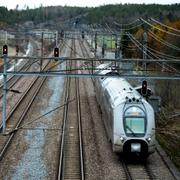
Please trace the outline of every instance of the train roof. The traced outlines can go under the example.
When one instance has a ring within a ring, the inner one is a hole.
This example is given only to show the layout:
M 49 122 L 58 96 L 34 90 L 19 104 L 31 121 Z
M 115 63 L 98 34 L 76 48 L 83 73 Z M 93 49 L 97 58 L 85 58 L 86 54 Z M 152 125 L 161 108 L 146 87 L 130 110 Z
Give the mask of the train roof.
M 101 82 L 103 90 L 108 92 L 109 95 L 111 100 L 110 101 L 113 106 L 117 106 L 122 103 L 123 103 L 129 99 L 133 99 L 133 98 L 137 100 L 138 98 L 138 100 L 142 99 L 141 95 L 128 83 L 126 79 L 119 77 L 104 77 L 106 76 L 99 78 Z M 102 69 L 104 68 L 109 65 L 104 64 L 97 67 L 103 70 L 98 72 L 99 74 L 103 74 L 105 75 L 111 73 L 118 73 L 109 69 Z

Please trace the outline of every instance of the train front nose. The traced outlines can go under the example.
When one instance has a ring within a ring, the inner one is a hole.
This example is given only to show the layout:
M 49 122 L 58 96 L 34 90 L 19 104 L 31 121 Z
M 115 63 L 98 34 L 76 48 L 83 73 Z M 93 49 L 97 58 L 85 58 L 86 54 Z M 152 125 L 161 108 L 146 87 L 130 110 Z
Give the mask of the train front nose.
M 148 154 L 148 145 L 145 141 L 136 139 L 132 139 L 128 140 L 124 143 L 123 150 L 124 153 L 137 153 L 144 154 L 144 155 Z
M 139 143 L 131 143 L 131 152 L 141 152 L 141 144 Z

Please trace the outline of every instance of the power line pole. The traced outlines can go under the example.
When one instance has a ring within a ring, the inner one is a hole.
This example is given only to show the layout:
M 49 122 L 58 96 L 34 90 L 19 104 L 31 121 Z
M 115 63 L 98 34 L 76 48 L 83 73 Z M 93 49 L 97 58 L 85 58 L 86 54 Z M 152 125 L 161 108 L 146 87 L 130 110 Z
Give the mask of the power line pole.
M 103 33 L 103 37 L 102 50 L 102 58 L 104 58 L 105 52 L 105 44 L 104 39 L 104 35 Z
M 95 57 L 96 59 L 97 46 L 97 31 L 95 34 L 95 52 L 94 50 Z
M 147 60 L 145 59 L 147 59 L 147 45 L 148 39 L 147 34 L 148 33 L 144 32 L 143 37 L 143 59 Z M 145 72 L 147 69 L 147 63 L 145 62 L 143 64 Z
M 56 48 L 58 44 L 58 31 L 56 31 Z
M 6 108 L 7 104 L 6 100 L 7 92 L 7 59 L 8 49 L 7 45 L 4 45 L 3 48 L 4 64 L 3 77 L 3 114 L 2 118 L 3 126 L 3 133 L 5 132 L 6 126 Z
M 96 59 L 97 53 L 96 55 L 97 51 L 97 32 L 95 32 L 95 46 L 94 55 Z M 93 75 L 93 70 L 94 66 L 93 59 L 92 61 L 92 73 Z M 96 65 L 96 64 L 95 63 L 95 65 Z
M 42 71 L 42 61 L 43 55 L 44 41 L 43 40 L 44 36 L 44 32 L 42 32 L 41 37 L 41 53 L 40 66 L 40 71 Z

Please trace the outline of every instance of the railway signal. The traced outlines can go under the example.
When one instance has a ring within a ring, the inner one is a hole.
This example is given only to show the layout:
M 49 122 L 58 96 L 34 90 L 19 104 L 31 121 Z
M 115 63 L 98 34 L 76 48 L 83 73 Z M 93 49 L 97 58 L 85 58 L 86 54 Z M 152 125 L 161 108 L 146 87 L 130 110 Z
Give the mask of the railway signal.
M 54 57 L 59 57 L 59 48 L 55 47 L 54 50 Z
M 16 45 L 16 54 L 20 53 L 19 52 L 19 47 L 20 46 Z
M 7 45 L 3 45 L 3 55 L 7 55 L 8 53 L 8 46 Z
M 142 83 L 141 94 L 144 96 L 148 95 L 147 94 L 148 89 L 147 88 L 147 81 L 145 79 Z
M 84 31 L 82 31 L 82 39 L 84 39 Z

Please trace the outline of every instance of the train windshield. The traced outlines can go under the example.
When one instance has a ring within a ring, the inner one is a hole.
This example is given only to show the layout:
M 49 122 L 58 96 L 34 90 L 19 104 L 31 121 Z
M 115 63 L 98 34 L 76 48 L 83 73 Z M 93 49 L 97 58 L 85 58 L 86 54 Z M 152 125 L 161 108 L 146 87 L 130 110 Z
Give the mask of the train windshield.
M 126 127 L 126 133 L 129 133 L 127 134 L 132 133 L 133 135 L 133 133 L 137 134 L 136 133 L 140 134 L 145 133 L 145 123 L 144 118 L 138 117 L 139 118 L 132 117 L 127 118 L 125 119 Z
M 145 114 L 142 109 L 141 109 L 137 107 L 131 107 L 130 109 L 129 107 L 127 111 L 126 109 L 124 121 L 124 126 L 126 134 L 130 136 L 143 136 L 145 133 L 146 122 L 145 121 Z

